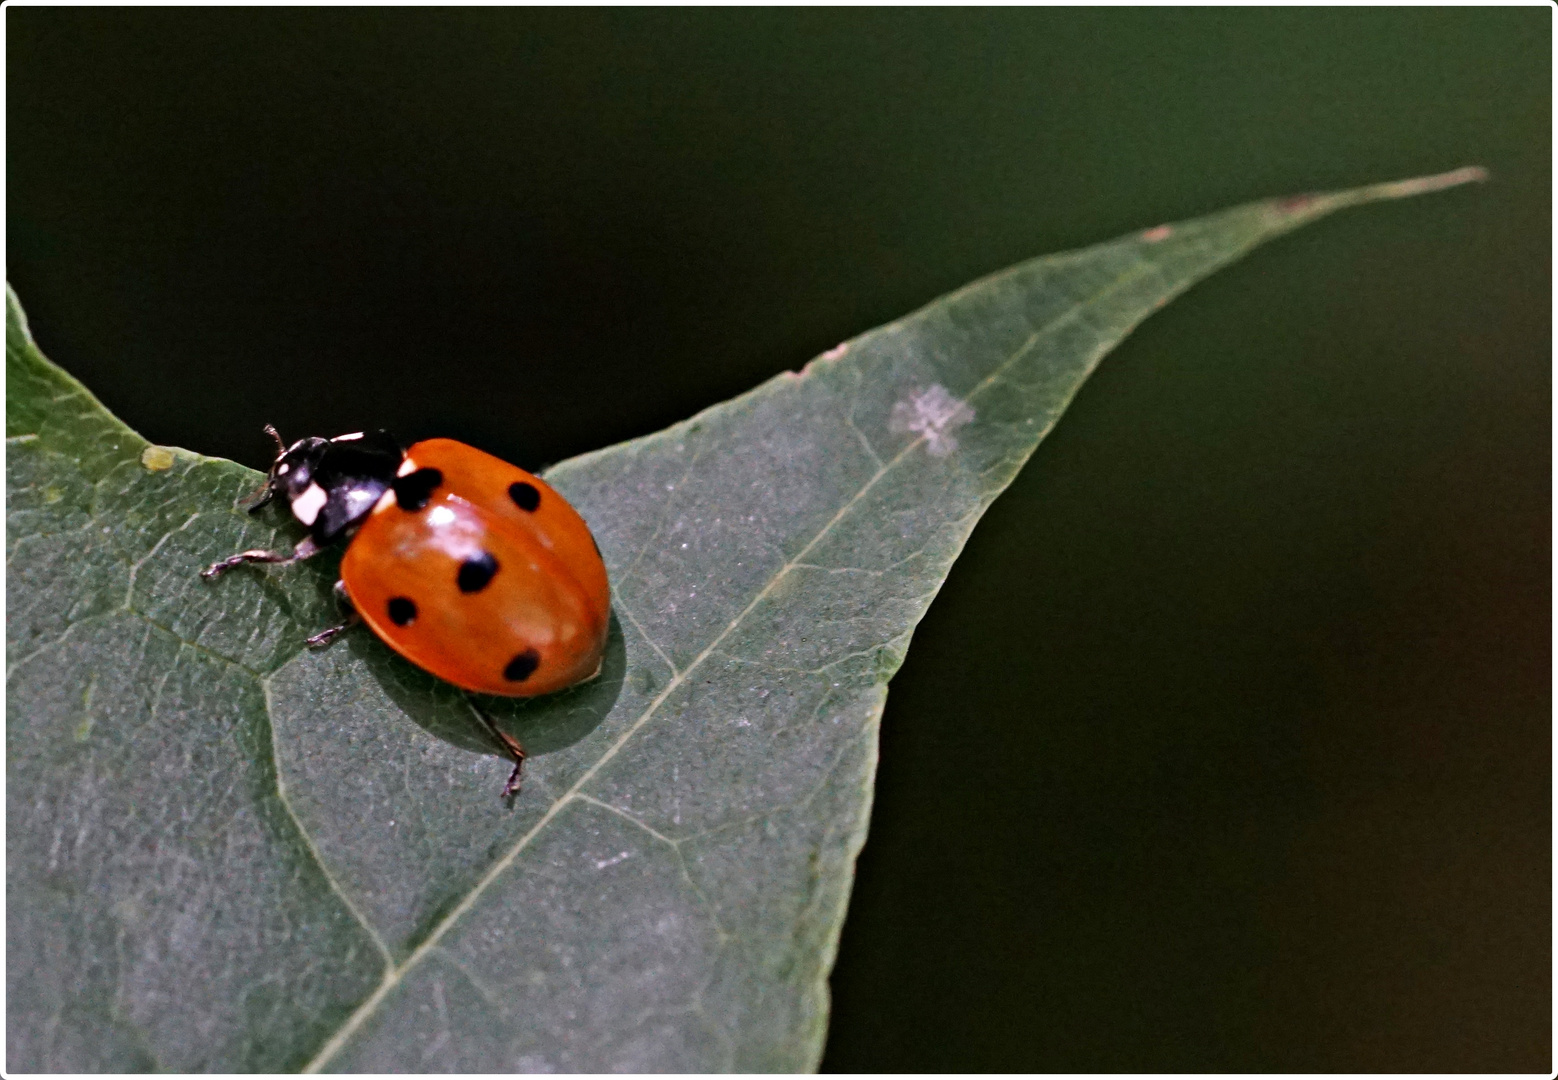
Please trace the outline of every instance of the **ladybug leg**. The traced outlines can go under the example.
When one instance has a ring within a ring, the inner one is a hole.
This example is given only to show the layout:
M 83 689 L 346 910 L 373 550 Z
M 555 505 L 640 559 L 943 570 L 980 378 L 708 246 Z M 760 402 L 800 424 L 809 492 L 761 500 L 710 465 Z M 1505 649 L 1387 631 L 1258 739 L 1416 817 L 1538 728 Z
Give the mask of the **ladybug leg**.
M 500 797 L 506 799 L 520 792 L 522 767 L 527 755 L 520 741 L 513 736 L 501 730 L 493 720 L 472 700 L 467 698 L 473 710 L 486 728 L 514 763 L 514 767 L 504 787 Z
M 234 567 L 246 563 L 268 563 L 285 565 L 306 559 L 318 553 L 320 548 L 314 544 L 312 537 L 306 537 L 298 543 L 290 554 L 259 549 L 244 551 L 212 564 L 199 574 L 204 580 L 213 580 Z
M 330 644 L 337 636 L 361 622 L 361 617 L 350 598 L 343 580 L 337 580 L 333 590 L 338 603 L 343 611 L 344 621 L 340 624 L 329 628 L 306 639 L 306 644 L 312 648 L 324 647 Z

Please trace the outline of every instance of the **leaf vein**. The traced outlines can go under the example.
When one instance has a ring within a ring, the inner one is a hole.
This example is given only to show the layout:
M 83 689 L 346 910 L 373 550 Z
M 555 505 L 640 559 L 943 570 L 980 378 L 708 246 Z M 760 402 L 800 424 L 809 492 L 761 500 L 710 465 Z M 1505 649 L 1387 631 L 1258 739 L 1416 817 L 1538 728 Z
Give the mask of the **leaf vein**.
M 601 808 L 635 825 L 671 849 L 677 857 L 683 879 L 689 888 L 706 907 L 722 947 L 732 936 L 721 921 L 719 907 L 693 878 L 691 868 L 681 847 L 681 841 L 664 835 L 631 814 L 605 801 L 583 793 L 574 796 L 579 800 Z
M 616 609 L 622 613 L 634 627 L 640 635 L 667 666 L 672 673 L 673 677 L 680 674 L 679 670 L 658 644 L 648 633 L 638 619 L 623 601 L 617 596 L 615 605 Z
M 687 481 L 703 453 L 705 440 L 695 428 L 686 435 L 688 440 L 697 440 L 686 467 L 674 486 L 673 497 L 664 501 L 662 511 L 652 532 L 622 571 L 621 579 L 625 580 L 632 575 L 647 552 L 651 550 L 678 503 Z
M 165 542 L 178 533 L 184 531 L 203 515 L 198 511 L 193 514 L 180 526 L 163 534 L 150 549 L 130 566 L 128 573 L 127 589 L 125 595 L 124 606 L 128 608 L 134 593 L 138 571 L 145 562 L 155 556 Z
M 402 964 L 391 968 L 381 983 L 310 1060 L 303 1072 L 316 1072 L 330 1060 L 399 982 L 441 939 L 512 864 L 530 843 L 656 714 L 661 706 L 775 588 L 890 472 L 926 440 L 922 434 L 905 445 L 891 460 L 882 465 L 794 556 L 787 560 L 734 619 L 649 703 L 641 714 L 514 845 L 487 870 Z M 1022 357 L 1043 335 L 1052 332 L 1076 314 L 1076 306 L 1034 333 L 971 392 L 970 397 L 984 389 Z M 1095 303 L 1139 271 L 1139 267 L 1121 274 L 1087 303 Z M 701 442 L 684 474 L 684 481 L 702 450 Z M 669 515 L 669 507 L 655 534 Z
M 269 678 L 260 677 L 259 681 L 264 700 L 271 747 L 272 766 L 275 777 L 275 788 L 278 799 L 293 823 L 304 846 L 332 890 L 355 920 L 359 923 L 377 948 L 382 958 L 386 977 L 394 967 L 393 955 L 378 931 L 354 902 L 332 872 L 327 861 L 298 815 L 288 795 L 281 771 L 279 750 L 276 746 L 276 735 Z

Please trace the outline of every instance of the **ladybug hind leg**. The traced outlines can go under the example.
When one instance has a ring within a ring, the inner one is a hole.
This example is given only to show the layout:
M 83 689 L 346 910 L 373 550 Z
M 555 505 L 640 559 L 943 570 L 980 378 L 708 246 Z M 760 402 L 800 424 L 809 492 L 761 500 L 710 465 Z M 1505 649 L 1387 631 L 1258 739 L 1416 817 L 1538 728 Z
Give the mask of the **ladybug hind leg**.
M 525 749 L 518 739 L 500 729 L 494 720 L 470 698 L 466 700 L 483 725 L 499 744 L 504 754 L 514 762 L 513 769 L 501 793 L 500 798 L 508 798 L 520 792 L 522 768 L 527 756 Z
M 344 621 L 340 624 L 326 629 L 306 639 L 306 644 L 312 648 L 327 647 L 337 636 L 361 622 L 361 616 L 352 601 L 343 580 L 339 580 L 335 583 L 333 591 L 337 601 L 342 610 Z
M 294 547 L 291 554 L 260 549 L 254 549 L 238 553 L 212 564 L 199 574 L 204 580 L 214 580 L 232 568 L 247 563 L 261 563 L 285 565 L 306 559 L 318 553 L 320 549 L 314 542 L 312 537 L 306 537 Z

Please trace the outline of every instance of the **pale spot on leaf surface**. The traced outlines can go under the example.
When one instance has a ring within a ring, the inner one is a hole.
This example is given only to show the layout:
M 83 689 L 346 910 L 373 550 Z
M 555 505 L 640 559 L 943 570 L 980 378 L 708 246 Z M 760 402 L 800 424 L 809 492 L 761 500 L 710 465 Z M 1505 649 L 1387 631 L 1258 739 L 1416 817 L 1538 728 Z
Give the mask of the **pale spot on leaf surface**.
M 166 447 L 153 445 L 146 448 L 141 455 L 141 463 L 147 469 L 153 471 L 164 471 L 170 469 L 175 461 L 174 451 Z
M 924 437 L 929 454 L 944 458 L 957 448 L 958 442 L 953 432 L 972 421 L 975 416 L 974 408 L 955 397 L 938 383 L 923 390 L 912 391 L 907 398 L 894 404 L 889 420 L 889 430 L 895 433 L 911 433 Z

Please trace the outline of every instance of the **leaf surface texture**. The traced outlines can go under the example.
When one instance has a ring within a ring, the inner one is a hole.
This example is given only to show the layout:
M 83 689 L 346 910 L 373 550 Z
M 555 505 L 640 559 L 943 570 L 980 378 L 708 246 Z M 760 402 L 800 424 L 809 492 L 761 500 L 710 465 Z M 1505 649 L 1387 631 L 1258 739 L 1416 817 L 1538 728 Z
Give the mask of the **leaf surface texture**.
M 596 681 L 545 699 L 485 703 L 532 750 L 524 792 L 510 809 L 496 797 L 507 774 L 460 692 L 411 667 L 362 630 L 317 653 L 302 639 L 333 621 L 333 560 L 200 581 L 199 568 L 238 549 L 289 546 L 301 535 L 280 512 L 251 517 L 234 506 L 262 477 L 234 463 L 146 444 L 36 349 L 15 296 L 8 292 L 8 1063 L 24 1071 L 788 1071 L 815 1067 L 827 1022 L 826 984 L 868 815 L 885 686 L 974 524 L 1036 448 L 1101 358 L 1149 313 L 1253 246 L 1340 207 L 1477 178 L 1467 171 L 1336 194 L 1266 201 L 1023 264 L 981 280 L 668 430 L 559 464 L 546 476 L 590 521 L 613 578 L 615 619 L 604 672 Z

